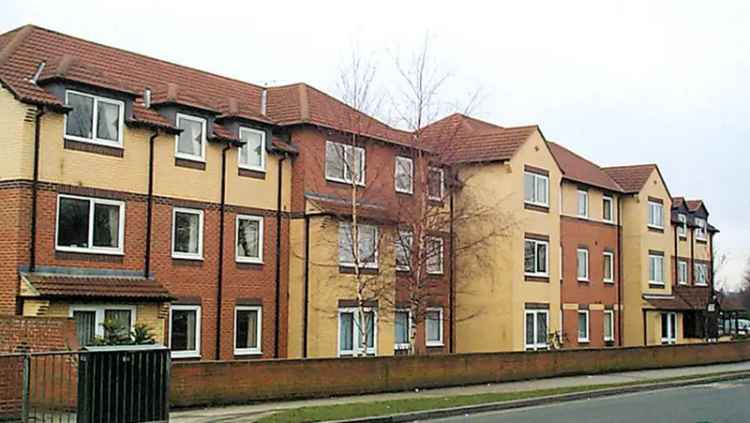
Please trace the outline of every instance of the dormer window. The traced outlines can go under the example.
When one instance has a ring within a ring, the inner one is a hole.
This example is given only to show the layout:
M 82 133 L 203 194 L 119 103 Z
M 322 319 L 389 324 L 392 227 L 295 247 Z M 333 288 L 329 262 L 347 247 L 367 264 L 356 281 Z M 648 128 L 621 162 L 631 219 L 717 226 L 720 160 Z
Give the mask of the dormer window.
M 183 131 L 176 137 L 176 147 L 175 156 L 179 158 L 204 162 L 205 158 L 206 132 L 206 119 L 185 115 L 177 114 L 177 127 Z
M 239 131 L 240 135 L 240 140 L 245 143 L 239 150 L 239 166 L 242 168 L 256 171 L 265 172 L 265 153 L 266 135 L 265 131 L 247 128 L 242 127 Z
M 677 231 L 680 238 L 686 238 L 687 236 L 687 216 L 681 213 L 677 216 L 678 220 Z
M 65 117 L 65 138 L 71 140 L 105 145 L 115 147 L 122 147 L 122 133 L 124 114 L 124 102 L 73 91 L 66 91 L 66 104 L 73 109 Z
M 696 240 L 705 241 L 706 239 L 706 221 L 703 219 L 699 218 L 695 218 L 695 222 L 696 226 L 695 231 L 695 236 Z

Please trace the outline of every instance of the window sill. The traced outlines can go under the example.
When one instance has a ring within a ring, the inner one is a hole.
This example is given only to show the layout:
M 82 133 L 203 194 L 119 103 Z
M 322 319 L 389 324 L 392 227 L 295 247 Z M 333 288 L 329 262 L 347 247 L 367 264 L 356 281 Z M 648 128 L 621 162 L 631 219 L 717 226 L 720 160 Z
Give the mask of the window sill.
M 397 351 L 404 351 L 409 349 L 410 345 L 408 344 L 395 344 L 394 346 L 394 350 Z
M 395 191 L 397 194 L 404 195 L 412 196 L 413 194 L 413 190 L 409 191 L 406 191 L 395 189 Z
M 533 275 L 527 274 L 525 275 L 524 276 L 524 280 L 530 282 L 538 282 L 549 283 L 549 276 L 547 275 Z
M 586 339 L 578 339 L 578 344 L 589 344 L 590 342 L 590 340 Z
M 649 282 L 649 288 L 654 289 L 664 289 L 666 285 L 663 283 L 653 282 Z
M 444 347 L 444 343 L 442 342 L 428 342 L 427 344 L 426 342 L 426 347 L 430 348 L 439 347 Z
M 648 230 L 654 232 L 660 233 L 664 233 L 664 229 L 663 227 L 659 227 L 648 225 Z
M 205 161 L 192 158 L 179 157 L 175 157 L 175 166 L 197 170 L 206 170 L 206 165 Z
M 355 274 L 355 267 L 346 265 L 339 265 L 339 273 L 346 274 Z M 362 267 L 359 271 L 363 274 L 367 274 L 371 275 L 380 273 L 378 267 Z
M 120 256 L 124 256 L 124 251 L 112 251 L 91 249 L 81 248 L 74 248 L 56 247 L 55 252 L 68 253 L 82 254 L 93 255 Z
M 428 277 L 440 277 L 444 276 L 444 272 L 442 271 L 438 272 L 427 272 Z
M 124 150 L 122 146 L 105 144 L 88 141 L 84 141 L 68 138 L 64 138 L 64 149 L 69 150 L 97 154 L 105 156 L 120 158 L 124 157 Z
M 254 179 L 265 180 L 266 176 L 265 170 L 261 171 L 261 170 L 245 168 L 240 167 L 238 170 L 238 176 L 243 177 L 253 178 Z
M 581 278 L 577 279 L 577 282 L 587 284 L 590 282 L 589 279 L 579 279 Z
M 236 263 L 241 264 L 264 265 L 264 261 L 261 259 L 249 259 L 237 257 L 235 259 Z
M 176 260 L 198 261 L 202 261 L 204 260 L 203 256 L 195 256 L 181 255 L 177 255 L 173 253 L 171 257 Z
M 549 213 L 550 210 L 549 205 L 543 205 L 532 203 L 525 202 L 523 207 L 527 210 L 541 212 L 545 213 Z
M 603 284 L 608 285 L 614 285 L 615 283 L 615 281 L 613 280 L 603 280 Z
M 326 181 L 336 185 L 343 185 L 351 187 L 353 183 L 353 181 L 347 181 L 343 179 L 332 178 L 330 177 L 326 177 Z M 361 183 L 357 182 L 355 185 L 359 187 L 365 187 L 365 183 Z
M 196 352 L 171 351 L 171 358 L 176 359 L 199 359 L 201 358 L 201 354 Z
M 106 147 L 123 149 L 123 146 L 121 142 L 92 138 L 87 138 L 79 137 L 71 135 L 64 135 L 64 140 L 66 140 L 100 146 Z
M 241 351 L 235 350 L 233 354 L 234 356 L 239 357 L 257 356 L 261 356 L 263 354 L 262 351 L 256 350 L 258 351 L 252 350 L 254 351 Z
M 696 243 L 705 244 L 707 244 L 707 240 L 705 239 L 700 239 L 696 238 Z

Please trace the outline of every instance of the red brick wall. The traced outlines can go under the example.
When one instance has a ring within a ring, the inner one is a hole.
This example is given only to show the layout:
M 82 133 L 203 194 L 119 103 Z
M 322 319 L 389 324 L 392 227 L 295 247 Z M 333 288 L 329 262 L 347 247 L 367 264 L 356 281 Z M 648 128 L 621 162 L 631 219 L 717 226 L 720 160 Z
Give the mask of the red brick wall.
M 173 407 L 181 407 L 241 403 L 263 400 L 322 397 L 408 390 L 420 388 L 455 386 L 573 375 L 744 361 L 750 359 L 750 342 L 704 344 L 627 348 L 593 349 L 527 353 L 523 352 L 336 359 L 286 360 L 270 360 L 247 363 L 238 361 L 224 362 L 174 363 L 171 373 L 171 403 Z M 341 375 L 367 375 L 367 378 L 345 377 Z
M 31 193 L 28 184 L 20 183 L 0 183 L 0 315 L 16 314 L 16 298 L 19 283 L 18 272 L 18 265 L 27 262 L 29 245 L 29 237 Z

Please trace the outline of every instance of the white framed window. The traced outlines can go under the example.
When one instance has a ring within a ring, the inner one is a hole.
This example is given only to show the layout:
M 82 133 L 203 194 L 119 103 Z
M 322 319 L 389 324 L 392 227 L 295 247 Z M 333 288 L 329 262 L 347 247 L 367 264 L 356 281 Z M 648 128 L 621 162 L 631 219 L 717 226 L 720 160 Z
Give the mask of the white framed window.
M 678 284 L 683 285 L 687 285 L 688 283 L 688 262 L 684 260 L 679 260 L 678 263 Z
M 577 248 L 577 281 L 589 281 L 589 253 L 587 249 L 583 248 Z
M 183 131 L 175 137 L 176 142 L 175 147 L 175 157 L 191 160 L 205 162 L 206 136 L 206 120 L 198 117 L 181 114 L 178 113 L 176 117 L 177 121 L 177 127 Z
M 663 219 L 664 221 L 663 208 L 663 203 L 649 200 L 648 204 L 649 210 L 648 218 L 649 216 L 648 225 L 649 227 L 657 229 L 664 229 Z
M 678 234 L 681 239 L 686 239 L 687 237 L 687 217 L 685 214 L 681 213 L 677 215 L 678 220 L 677 231 Z
M 602 201 L 602 217 L 603 221 L 610 223 L 614 223 L 614 201 L 613 197 L 604 194 Z
M 695 277 L 695 284 L 699 286 L 706 286 L 708 278 L 708 266 L 704 263 L 695 263 L 694 267 Z
M 236 262 L 254 263 L 258 264 L 263 263 L 263 216 L 239 215 L 236 218 Z
M 395 168 L 394 183 L 396 192 L 402 193 L 413 194 L 413 178 L 414 172 L 412 159 L 407 157 L 397 156 L 395 158 Z
M 614 283 L 614 254 L 606 250 L 603 254 L 603 282 L 608 283 Z
M 589 198 L 588 191 L 584 190 L 577 190 L 577 217 L 588 218 L 589 214 Z
M 548 350 L 548 333 L 549 315 L 548 310 L 525 309 L 524 329 L 525 351 Z
M 263 172 L 266 172 L 266 131 L 243 127 L 240 127 L 239 131 L 240 139 L 245 144 L 239 148 L 239 157 L 238 164 L 240 168 Z
M 172 257 L 182 259 L 203 259 L 203 236 L 204 214 L 203 210 L 184 208 L 178 208 L 173 208 L 172 239 Z
M 170 312 L 169 338 L 170 342 L 171 356 L 175 358 L 200 358 L 201 329 L 201 306 L 197 305 L 171 305 Z
M 605 342 L 610 342 L 614 340 L 614 310 L 604 310 L 603 315 L 603 338 Z
M 136 320 L 136 307 L 131 305 L 116 305 L 112 304 L 104 305 L 84 304 L 86 305 L 71 305 L 69 308 L 69 317 L 73 318 L 76 329 L 76 335 L 80 346 L 85 346 L 94 345 L 97 338 L 101 338 L 106 336 L 104 322 L 109 321 L 117 322 L 123 333 L 115 334 L 123 337 L 129 336 L 134 327 Z
M 695 226 L 696 224 L 695 232 L 695 236 L 696 240 L 706 241 L 706 222 L 704 219 L 700 218 L 695 218 Z
M 341 308 L 338 313 L 338 324 L 339 328 L 338 347 L 338 356 L 347 356 L 367 354 L 368 355 L 376 355 L 377 335 L 377 313 L 375 309 L 366 308 L 364 314 L 364 322 L 360 322 L 359 310 L 356 308 Z M 366 338 L 366 351 L 363 351 L 361 338 L 363 331 Z
M 66 104 L 73 109 L 64 116 L 65 135 L 66 139 L 115 147 L 122 147 L 123 141 L 124 102 L 69 90 L 65 92 Z
M 533 276 L 548 276 L 548 266 L 549 262 L 548 253 L 549 243 L 546 241 L 531 239 L 525 239 L 524 254 L 524 270 L 526 275 Z
M 649 254 L 649 283 L 657 285 L 664 285 L 664 256 L 660 254 Z
M 413 241 L 413 231 L 401 229 L 397 233 L 397 238 L 395 241 L 395 249 L 396 271 L 409 271 L 411 267 L 411 256 Z
M 57 200 L 55 246 L 58 251 L 104 254 L 123 254 L 125 218 L 125 203 L 120 201 L 65 195 L 60 194 Z
M 363 148 L 330 141 L 326 141 L 326 148 L 325 167 L 326 179 L 339 182 L 361 185 L 365 185 L 365 172 L 366 164 L 365 149 Z
M 425 317 L 426 345 L 427 347 L 443 346 L 443 308 L 427 308 Z
M 359 266 L 365 268 L 378 268 L 378 226 L 363 224 L 358 224 L 358 243 L 357 254 L 359 262 Z M 339 222 L 339 265 L 344 266 L 351 267 L 355 266 L 354 234 L 352 230 L 352 224 L 347 222 Z
M 395 311 L 394 322 L 394 336 L 395 344 L 394 348 L 397 350 L 408 350 L 410 346 L 411 315 L 410 309 L 398 309 Z
M 524 174 L 524 188 L 525 202 L 532 205 L 536 205 L 545 207 L 549 207 L 549 177 L 541 174 L 525 171 Z
M 443 274 L 444 268 L 444 248 L 443 239 L 439 237 L 428 236 L 425 240 L 425 256 L 426 254 L 425 264 L 426 270 L 428 274 Z
M 262 306 L 236 306 L 235 310 L 234 331 L 235 335 L 234 352 L 235 355 L 257 355 L 262 354 Z
M 428 199 L 436 201 L 442 201 L 444 197 L 445 185 L 445 177 L 443 168 L 432 167 L 428 167 Z
M 577 339 L 579 343 L 589 343 L 589 310 L 578 310 L 578 332 Z
M 676 344 L 676 313 L 672 312 L 667 312 L 665 313 L 661 313 L 661 343 L 666 345 L 667 344 Z

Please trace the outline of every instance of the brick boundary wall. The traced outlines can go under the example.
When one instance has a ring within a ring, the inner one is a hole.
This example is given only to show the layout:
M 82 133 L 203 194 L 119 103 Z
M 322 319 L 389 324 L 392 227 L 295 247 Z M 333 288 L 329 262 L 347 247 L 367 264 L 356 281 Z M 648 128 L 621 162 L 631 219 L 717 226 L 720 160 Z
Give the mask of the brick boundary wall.
M 421 356 L 329 359 L 238 361 L 174 362 L 171 373 L 171 406 L 176 408 L 247 403 L 255 401 L 296 399 L 399 391 L 415 389 L 513 381 L 584 374 L 590 374 L 735 362 L 750 360 L 750 342 L 575 350 L 546 352 L 528 352 L 428 355 Z

